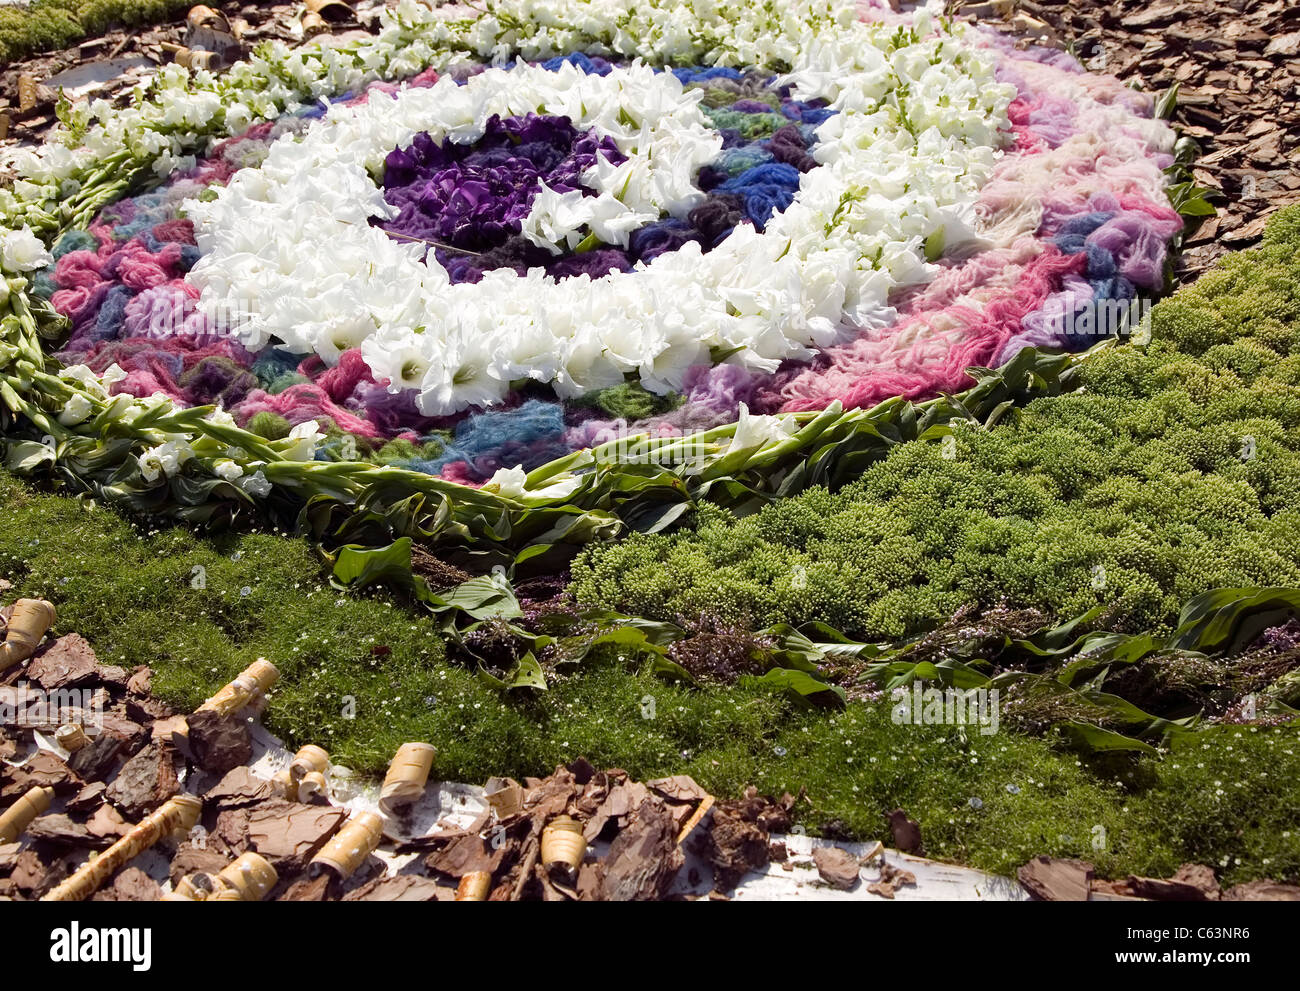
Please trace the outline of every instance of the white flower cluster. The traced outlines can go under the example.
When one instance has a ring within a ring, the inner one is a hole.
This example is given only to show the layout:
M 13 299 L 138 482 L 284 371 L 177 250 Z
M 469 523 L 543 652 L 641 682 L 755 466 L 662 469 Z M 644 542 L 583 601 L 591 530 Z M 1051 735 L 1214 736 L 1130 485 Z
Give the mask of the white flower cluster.
M 695 100 L 671 75 L 636 66 L 599 78 L 567 67 L 555 73 L 524 65 L 484 73 L 459 88 L 449 80 L 353 108 L 336 108 L 301 140 L 287 136 L 278 141 L 260 170 L 241 172 L 213 201 L 187 205 L 205 255 L 189 276 L 213 311 L 254 312 L 240 334 L 254 348 L 278 338 L 287 349 L 336 361 L 342 351 L 359 345 L 370 368 L 394 390 L 416 389 L 422 412 L 439 415 L 500 400 L 520 378 L 549 383 L 564 397 L 618 384 L 631 372 L 652 392 L 678 390 L 688 369 L 725 350 L 729 361 L 765 371 L 835 342 L 844 326 L 879 326 L 895 317 L 886 300 L 891 289 L 929 278 L 923 244 L 935 234 L 949 247 L 968 237 L 971 206 L 994 161 L 996 134 L 1010 92 L 993 82 L 991 66 L 943 35 L 898 41 L 883 30 L 852 21 L 831 24 L 792 56 L 790 81 L 801 99 L 827 98 L 838 113 L 820 127 L 815 156 L 823 166 L 805 175 L 794 204 L 759 233 L 745 224 L 707 255 L 694 243 L 630 272 L 555 281 L 541 272 L 490 271 L 479 284 L 451 285 L 437 262 L 420 263 L 424 246 L 394 243 L 368 222 L 392 215 L 373 177 L 387 152 L 422 130 L 459 141 L 481 136 L 488 115 L 535 111 L 561 115 L 613 137 L 630 160 L 617 168 L 602 160 L 585 177 L 601 192 L 597 198 L 543 191 L 523 229 L 536 243 L 575 245 L 588 227 L 608 243 L 625 244 L 628 231 L 665 211 L 680 216 L 699 198 L 692 177 L 718 150 L 717 138 L 705 130 Z
M 294 50 L 279 42 L 265 43 L 221 76 L 168 64 L 132 92 L 132 105 L 118 108 L 102 98 L 72 108 L 68 125 L 43 147 L 13 151 L 4 160 L 21 176 L 10 189 L 0 189 L 0 226 L 56 228 L 59 203 L 87 180 L 113 178 L 145 163 L 160 175 L 190 164 L 192 154 L 261 120 L 274 119 L 321 98 L 355 90 L 368 80 L 409 78 L 426 68 L 483 60 L 505 63 L 517 55 L 531 61 L 576 51 L 633 58 L 640 55 L 655 63 L 695 60 L 718 65 L 789 67 L 803 37 L 824 23 L 845 23 L 856 16 L 850 0 L 637 0 L 486 0 L 489 13 L 482 17 L 478 6 L 428 5 L 418 0 L 402 0 L 380 13 L 380 33 L 357 43 L 338 44 L 324 37 Z
M 595 313 L 592 319 L 545 320 L 528 297 L 553 296 L 554 281 L 521 280 L 511 271 L 492 273 L 480 284 L 453 286 L 434 258 L 423 264 L 424 246 L 391 240 L 369 220 L 394 214 L 373 178 L 388 152 L 425 130 L 436 140 L 473 141 L 483 134 L 488 118 L 537 111 L 569 117 L 577 127 L 611 137 L 628 159 L 616 166 L 601 157 L 583 178 L 599 192 L 595 198 L 543 189 L 522 228 L 538 244 L 575 246 L 589 227 L 603 241 L 625 245 L 630 231 L 666 212 L 683 217 L 702 197 L 693 180 L 700 167 L 716 157 L 722 142 L 698 109 L 699 91 L 686 92 L 674 76 L 637 65 L 597 77 L 567 66 L 555 73 L 522 64 L 510 70 L 488 70 L 461 87 L 449 79 L 352 108 L 337 107 L 301 140 L 276 141 L 260 169 L 241 171 L 212 201 L 185 204 L 204 255 L 187 278 L 203 292 L 199 308 L 214 313 L 248 313 L 238 332 L 244 344 L 258 349 L 274 338 L 295 353 L 315 352 L 327 361 L 360 344 L 374 371 L 398 389 L 418 388 L 425 411 L 442 413 L 501 398 L 511 379 L 531 377 L 557 383 L 574 394 L 613 380 L 644 362 L 600 363 L 604 345 L 592 336 L 595 319 L 617 334 L 618 321 Z M 679 333 L 692 361 L 707 359 L 707 352 Z
M 42 241 L 27 227 L 14 230 L 0 230 L 0 270 L 15 274 L 28 272 L 52 264 L 53 260 Z
M 376 98 L 362 106 L 332 108 L 326 120 L 302 138 L 277 141 L 259 169 L 242 170 L 211 202 L 189 201 L 185 206 L 205 254 L 188 279 L 205 292 L 200 307 L 212 312 L 228 312 L 235 301 L 248 304 L 251 318 L 240 327 L 241 341 L 258 349 L 275 337 L 297 352 L 316 351 L 328 360 L 373 334 L 380 317 L 390 329 L 393 292 L 421 286 L 423 304 L 405 331 L 431 323 L 447 285 L 446 274 L 431 257 L 428 269 L 421 263 L 422 245 L 395 242 L 369 224 L 370 218 L 388 219 L 396 214 L 372 176 L 381 175 L 385 156 L 423 131 L 439 142 L 471 143 L 483 136 L 488 119 L 540 112 L 567 117 L 580 129 L 611 137 L 627 159 L 616 166 L 601 155 L 583 177 L 596 196 L 559 192 L 543 186 L 522 226 L 525 236 L 556 253 L 575 246 L 591 231 L 604 242 L 626 246 L 629 233 L 666 212 L 682 217 L 703 198 L 693 176 L 720 152 L 721 139 L 698 108 L 700 91 L 685 91 L 675 77 L 638 65 L 601 77 L 567 66 L 557 73 L 522 64 L 511 70 L 488 70 L 460 86 L 447 76 L 430 88 L 407 89 L 392 99 Z

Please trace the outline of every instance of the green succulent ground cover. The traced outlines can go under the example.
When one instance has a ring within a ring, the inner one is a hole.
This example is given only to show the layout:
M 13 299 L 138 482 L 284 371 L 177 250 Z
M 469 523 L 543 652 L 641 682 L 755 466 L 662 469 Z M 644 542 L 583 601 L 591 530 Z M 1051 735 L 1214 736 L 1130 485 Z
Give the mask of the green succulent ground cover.
M 35 0 L 26 7 L 0 8 L 0 67 L 34 54 L 68 47 L 88 37 L 95 37 L 114 27 L 133 27 L 160 23 L 182 16 L 192 4 L 187 0 Z
M 1300 584 L 1300 210 L 1276 216 L 1262 248 L 1231 257 L 1196 284 L 1154 307 L 1152 344 L 1101 351 L 1081 368 L 1078 392 L 1036 400 L 991 431 L 956 423 L 950 440 L 902 444 L 839 492 L 814 489 L 739 520 L 726 510 L 705 508 L 687 529 L 591 547 L 573 568 L 574 590 L 580 602 L 665 619 L 711 612 L 761 625 L 819 620 L 860 639 L 903 637 L 937 624 L 968 604 L 1035 607 L 1062 619 L 1102 605 L 1101 628 L 1125 632 L 1168 630 L 1186 600 L 1210 588 Z

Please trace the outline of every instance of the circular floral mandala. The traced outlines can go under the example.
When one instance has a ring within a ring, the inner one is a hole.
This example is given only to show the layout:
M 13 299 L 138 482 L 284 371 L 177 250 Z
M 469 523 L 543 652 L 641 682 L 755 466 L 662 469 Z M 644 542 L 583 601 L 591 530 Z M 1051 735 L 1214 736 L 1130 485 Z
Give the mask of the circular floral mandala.
M 214 107 L 203 91 L 163 106 L 171 126 L 115 135 L 124 144 L 152 142 L 162 187 L 113 204 L 59 240 L 36 284 L 73 326 L 61 355 L 73 379 L 100 376 L 105 393 L 168 397 L 182 405 L 218 404 L 236 422 L 270 438 L 293 432 L 307 458 L 374 458 L 476 485 L 519 463 L 528 468 L 627 432 L 668 436 L 728 423 L 744 414 L 870 405 L 895 395 L 918 399 L 969 385 L 968 366 L 1003 364 L 1025 345 L 1078 349 L 1097 339 L 1074 333 L 1077 313 L 1160 289 L 1166 245 L 1182 225 L 1162 193 L 1173 140 L 1146 96 L 1083 70 L 1065 53 L 1016 49 L 994 33 L 863 5 L 774 2 L 701 14 L 671 6 L 577 3 L 573 11 L 502 2 L 467 28 L 419 5 L 402 5 L 373 50 L 405 84 L 365 83 L 330 52 L 281 56 L 273 74 L 286 94 L 247 87 Z M 191 160 L 184 132 L 220 113 L 233 137 Z M 56 149 L 27 171 L 55 184 L 77 164 Z M 73 402 L 61 418 L 75 424 L 93 412 Z

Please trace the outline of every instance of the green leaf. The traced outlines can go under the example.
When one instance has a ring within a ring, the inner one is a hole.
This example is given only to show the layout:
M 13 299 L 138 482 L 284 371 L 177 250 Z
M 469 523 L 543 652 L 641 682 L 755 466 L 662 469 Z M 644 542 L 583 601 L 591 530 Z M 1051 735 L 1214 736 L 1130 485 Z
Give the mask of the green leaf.
M 643 669 L 643 673 L 674 680 L 683 681 L 690 684 L 695 684 L 695 679 L 686 669 L 672 660 L 662 653 L 651 655 Z
M 1156 118 L 1164 120 L 1170 119 L 1178 106 L 1179 84 L 1175 83 L 1172 87 L 1162 92 L 1155 103 L 1155 114 Z
M 1061 730 L 1075 745 L 1084 750 L 1099 752 L 1112 751 L 1134 751 L 1157 757 L 1159 752 L 1153 747 L 1137 739 L 1087 723 L 1072 720 L 1061 724 Z
M 7 443 L 6 465 L 9 470 L 29 474 L 46 464 L 54 465 L 56 461 L 55 453 L 52 447 L 35 441 L 11 441 Z
M 1208 591 L 1190 600 L 1181 613 L 1178 628 L 1169 642 L 1172 647 L 1206 653 L 1221 650 L 1235 652 L 1255 639 L 1263 630 L 1282 623 L 1300 613 L 1300 588 L 1223 588 Z
M 490 673 L 480 664 L 477 669 L 478 678 L 489 686 L 502 691 L 511 691 L 528 688 L 544 691 L 548 688 L 545 676 L 540 664 L 530 650 L 520 658 L 513 669 L 503 678 L 498 678 Z
M 508 689 L 531 688 L 546 690 L 547 686 L 546 679 L 540 664 L 530 650 L 521 657 L 512 675 L 508 680 Z
M 630 626 L 625 626 L 602 633 L 594 637 L 577 638 L 580 642 L 576 650 L 564 654 L 557 664 L 570 665 L 577 664 L 584 660 L 593 649 L 602 646 L 623 646 L 637 650 L 645 650 L 659 654 L 663 653 L 664 648 L 649 642 L 645 632 Z
M 760 684 L 783 689 L 789 692 L 797 699 L 821 706 L 841 707 L 847 702 L 844 690 L 838 686 L 821 681 L 804 671 L 784 668 L 774 668 L 754 680 Z
M 933 263 L 938 261 L 942 257 L 945 246 L 945 237 L 943 229 L 940 228 L 928 236 L 924 243 L 925 255 L 927 262 Z
M 411 538 L 404 537 L 384 547 L 370 548 L 353 544 L 343 546 L 337 550 L 332 574 L 336 584 L 342 587 L 359 587 L 381 581 L 393 580 L 402 586 L 409 585 L 411 573 Z
M 487 576 L 479 576 L 437 594 L 429 593 L 426 600 L 439 609 L 453 609 L 458 610 L 477 620 L 493 618 L 504 619 L 516 618 L 522 615 L 522 611 L 512 589 L 506 584 Z
M 883 683 L 887 690 L 908 686 L 918 680 L 935 680 L 945 686 L 966 690 L 988 686 L 991 678 L 973 667 L 954 658 L 947 658 L 937 663 L 927 661 L 911 662 L 904 660 L 881 662 L 870 665 L 861 677 L 863 681 L 872 680 Z

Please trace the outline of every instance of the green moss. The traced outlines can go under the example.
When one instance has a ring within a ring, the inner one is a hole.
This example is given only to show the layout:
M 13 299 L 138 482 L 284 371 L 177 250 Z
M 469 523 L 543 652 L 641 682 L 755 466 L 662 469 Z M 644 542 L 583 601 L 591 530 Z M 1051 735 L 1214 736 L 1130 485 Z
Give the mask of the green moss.
M 371 458 L 376 464 L 400 464 L 418 460 L 434 460 L 441 454 L 447 445 L 441 436 L 418 444 L 404 439 L 396 439 L 386 442 Z
M 0 66 L 43 52 L 68 47 L 89 36 L 97 36 L 115 27 L 131 27 L 156 24 L 181 17 L 192 4 L 187 0 L 35 0 L 27 9 L 0 8 Z
M 182 709 L 191 709 L 260 655 L 272 659 L 283 672 L 282 688 L 267 723 L 292 740 L 316 739 L 340 747 L 340 759 L 369 769 L 382 765 L 384 757 L 368 745 L 390 723 L 383 710 L 398 698 L 417 699 L 433 688 L 437 670 L 448 671 L 437 623 L 378 598 L 343 599 L 324 581 L 319 560 L 306 542 L 267 532 L 205 539 L 182 529 L 143 530 L 109 510 L 86 511 L 74 500 L 33 493 L 8 476 L 0 476 L 5 512 L 0 515 L 0 572 L 15 585 L 15 594 L 49 597 L 60 608 L 56 631 L 79 631 L 90 639 L 102 661 L 127 667 L 146 663 L 155 669 L 155 690 Z M 343 720 L 343 694 L 355 696 L 355 719 Z
M 1068 618 L 1101 603 L 1106 627 L 1122 631 L 1165 630 L 1188 599 L 1213 587 L 1300 584 L 1300 328 L 1300 209 L 1274 220 L 1263 248 L 1229 258 L 1221 267 L 1153 310 L 1154 342 L 1148 348 L 1122 347 L 1096 356 L 1082 370 L 1083 391 L 1036 401 L 993 431 L 958 425 L 946 443 L 905 443 L 840 492 L 811 491 L 742 520 L 719 510 L 703 510 L 690 528 L 674 534 L 645 536 L 587 550 L 574 566 L 574 590 L 581 601 L 663 619 L 713 612 L 750 618 L 757 623 L 824 621 L 860 638 L 896 638 L 936 624 L 966 604 L 1031 606 Z
M 668 412 L 680 405 L 684 398 L 680 395 L 658 396 L 648 391 L 638 382 L 632 382 L 597 391 L 573 401 L 573 405 L 597 409 L 610 418 L 621 418 L 630 423 L 638 420 Z
M 1234 878 L 1295 876 L 1300 854 L 1285 820 L 1300 801 L 1300 734 L 1286 728 L 1202 735 L 1207 749 L 1118 769 L 1091 768 L 1047 740 L 1011 734 L 960 736 L 953 728 L 895 725 L 885 703 L 855 702 L 837 714 L 804 708 L 746 678 L 731 686 L 700 690 L 640 674 L 641 658 L 598 649 L 578 671 L 534 696 L 503 696 L 446 658 L 436 623 L 383 596 L 343 597 L 326 584 L 315 555 L 304 542 L 269 532 L 204 538 L 182 529 L 145 530 L 107 509 L 86 510 L 75 500 L 43 494 L 0 473 L 0 573 L 15 586 L 8 594 L 53 598 L 60 610 L 56 631 L 83 633 L 105 663 L 152 666 L 156 692 L 181 710 L 191 709 L 259 655 L 272 659 L 283 672 L 264 719 L 291 746 L 316 741 L 356 771 L 380 772 L 400 743 L 421 738 L 438 746 L 437 774 L 450 780 L 481 781 L 494 774 L 537 775 L 582 755 L 601 766 L 622 766 L 640 778 L 687 772 L 719 796 L 736 796 L 748 783 L 770 793 L 808 791 L 798 817 L 810 831 L 864 838 L 885 836 L 884 811 L 901 806 L 920 822 L 930 854 L 1006 873 L 1038 853 L 1087 856 L 1110 874 L 1167 872 L 1187 858 L 1229 863 Z M 808 541 L 817 539 L 819 520 L 790 501 L 787 519 Z M 1104 830 L 1105 849 L 1091 849 L 1098 825 Z

